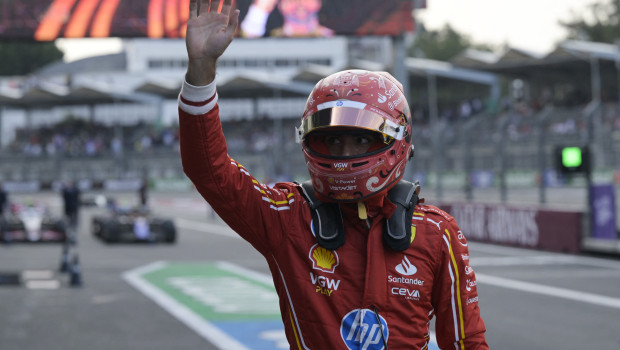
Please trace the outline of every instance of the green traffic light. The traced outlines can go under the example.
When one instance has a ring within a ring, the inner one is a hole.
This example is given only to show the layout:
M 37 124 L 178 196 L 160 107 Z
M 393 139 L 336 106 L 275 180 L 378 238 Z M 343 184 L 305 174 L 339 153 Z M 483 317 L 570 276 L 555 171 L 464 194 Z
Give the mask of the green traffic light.
M 566 147 L 562 149 L 562 156 L 561 158 L 563 166 L 569 168 L 574 168 L 578 167 L 582 165 L 582 151 L 580 147 Z

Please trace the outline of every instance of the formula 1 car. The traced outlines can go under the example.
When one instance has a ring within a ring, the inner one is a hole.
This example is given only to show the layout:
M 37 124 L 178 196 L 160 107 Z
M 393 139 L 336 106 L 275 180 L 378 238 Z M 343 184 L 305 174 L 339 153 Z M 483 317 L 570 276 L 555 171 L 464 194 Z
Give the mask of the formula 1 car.
M 43 205 L 37 204 L 26 205 L 11 203 L 9 214 L 4 218 L 0 216 L 0 238 L 4 243 L 17 242 L 63 242 L 67 240 L 67 230 L 64 220 L 52 217 L 47 207 Z
M 149 209 L 144 207 L 135 207 L 131 208 L 109 208 L 108 215 L 94 216 L 92 220 L 92 232 L 94 236 L 103 240 L 108 243 L 125 242 L 157 242 L 174 243 L 176 240 L 176 228 L 172 220 L 163 218 L 156 217 L 150 213 Z
M 80 204 L 81 206 L 90 207 L 104 207 L 108 204 L 110 200 L 106 195 L 99 193 L 89 193 L 81 195 Z

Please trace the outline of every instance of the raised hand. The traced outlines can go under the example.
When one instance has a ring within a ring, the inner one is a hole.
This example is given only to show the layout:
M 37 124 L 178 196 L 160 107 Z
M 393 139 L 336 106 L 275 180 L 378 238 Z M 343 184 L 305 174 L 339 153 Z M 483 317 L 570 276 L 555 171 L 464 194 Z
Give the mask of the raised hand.
M 233 9 L 232 0 L 190 0 L 190 15 L 187 27 L 186 38 L 186 46 L 189 60 L 186 81 L 192 85 L 201 86 L 212 82 L 215 77 L 216 61 L 222 55 L 233 39 L 238 25 L 239 10 Z M 221 5 L 221 12 L 217 11 Z

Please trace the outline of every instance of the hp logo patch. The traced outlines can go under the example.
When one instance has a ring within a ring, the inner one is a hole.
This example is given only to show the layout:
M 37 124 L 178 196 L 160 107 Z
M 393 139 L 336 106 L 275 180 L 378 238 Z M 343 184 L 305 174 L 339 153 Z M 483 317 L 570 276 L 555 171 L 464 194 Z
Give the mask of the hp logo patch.
M 387 343 L 389 333 L 387 323 L 383 317 L 368 309 L 359 309 L 350 311 L 342 320 L 340 330 L 342 338 L 348 349 L 353 350 L 361 349 L 364 350 L 380 350 L 384 349 L 384 338 Z

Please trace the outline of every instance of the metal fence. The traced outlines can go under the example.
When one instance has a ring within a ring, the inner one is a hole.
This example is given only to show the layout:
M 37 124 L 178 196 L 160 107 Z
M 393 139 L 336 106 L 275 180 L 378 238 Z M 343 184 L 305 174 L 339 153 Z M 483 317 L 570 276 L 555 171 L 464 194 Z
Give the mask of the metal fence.
M 514 108 L 497 114 L 481 114 L 453 121 L 440 120 L 434 124 L 414 125 L 415 156 L 406 173 L 408 179 L 419 179 L 424 185 L 427 192 L 432 191 L 434 197 L 442 199 L 446 191 L 459 192 L 467 199 L 472 199 L 474 191 L 489 189 L 499 190 L 504 201 L 507 189 L 538 188 L 538 201 L 545 203 L 545 189 L 550 187 L 583 186 L 588 182 L 584 178 L 563 179 L 554 172 L 554 152 L 557 145 L 590 145 L 594 170 L 592 182 L 614 182 L 620 165 L 620 114 L 616 105 L 591 104 L 577 108 L 547 108 L 534 113 L 523 113 Z M 29 180 L 54 181 L 65 179 L 87 179 L 94 180 L 133 178 L 167 178 L 184 177 L 178 151 L 174 149 L 153 149 L 145 153 L 127 149 L 119 154 L 100 154 L 96 156 L 29 156 L 0 150 L 0 181 L 25 181 Z M 246 166 L 259 180 L 267 182 L 279 180 L 302 180 L 308 177 L 301 147 L 294 143 L 293 126 L 297 120 L 255 120 L 262 125 L 263 138 L 269 140 L 268 145 L 259 150 L 245 147 L 234 147 L 235 138 L 247 138 L 248 133 L 235 133 L 239 126 L 224 124 L 231 156 Z

